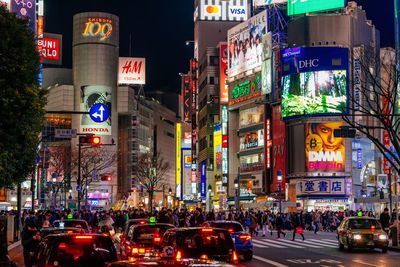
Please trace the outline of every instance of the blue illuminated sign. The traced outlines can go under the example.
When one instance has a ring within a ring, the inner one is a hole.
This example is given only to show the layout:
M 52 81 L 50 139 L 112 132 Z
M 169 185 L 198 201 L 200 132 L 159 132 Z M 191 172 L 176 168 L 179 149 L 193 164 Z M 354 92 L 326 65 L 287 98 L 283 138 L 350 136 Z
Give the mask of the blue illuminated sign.
M 98 103 L 91 107 L 90 111 L 89 111 L 91 119 L 95 122 L 100 123 L 105 121 L 109 118 L 110 114 L 110 112 L 106 104 Z
M 204 200 L 205 199 L 207 194 L 206 185 L 206 162 L 204 161 L 202 162 L 201 163 L 201 182 L 200 186 L 201 190 L 201 196 Z

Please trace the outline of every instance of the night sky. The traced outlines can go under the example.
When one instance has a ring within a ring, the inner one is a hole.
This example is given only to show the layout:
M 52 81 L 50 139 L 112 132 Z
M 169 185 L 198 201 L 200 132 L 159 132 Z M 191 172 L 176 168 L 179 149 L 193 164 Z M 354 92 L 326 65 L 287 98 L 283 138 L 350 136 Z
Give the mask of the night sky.
M 132 35 L 132 56 L 146 58 L 147 84 L 144 91 L 157 90 L 180 92 L 179 72 L 186 72 L 188 68 L 188 60 L 193 54 L 193 45 L 185 46 L 185 40 L 193 40 L 193 0 L 45 0 L 45 32 L 63 34 L 63 67 L 72 67 L 72 19 L 74 14 L 89 11 L 100 11 L 114 14 L 120 17 L 120 56 L 129 56 L 129 35 Z M 358 2 L 367 12 L 367 16 L 381 32 L 381 47 L 394 45 L 393 0 L 359 0 Z

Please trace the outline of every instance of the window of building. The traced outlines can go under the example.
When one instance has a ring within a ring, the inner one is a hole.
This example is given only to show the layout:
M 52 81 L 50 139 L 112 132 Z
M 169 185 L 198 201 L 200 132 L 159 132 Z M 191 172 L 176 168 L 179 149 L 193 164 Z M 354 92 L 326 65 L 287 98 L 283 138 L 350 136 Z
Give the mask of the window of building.
M 210 66 L 219 66 L 219 57 L 217 56 L 210 56 Z
M 210 76 L 209 79 L 209 84 L 216 84 L 214 83 L 215 81 L 215 80 L 213 76 Z

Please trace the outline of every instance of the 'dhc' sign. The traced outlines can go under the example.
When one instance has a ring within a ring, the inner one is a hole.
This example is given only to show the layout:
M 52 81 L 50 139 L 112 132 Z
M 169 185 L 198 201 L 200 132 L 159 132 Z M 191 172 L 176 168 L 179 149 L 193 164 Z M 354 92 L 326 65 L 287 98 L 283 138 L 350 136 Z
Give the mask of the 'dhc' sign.
M 88 37 L 97 37 L 102 41 L 109 38 L 112 33 L 113 29 L 112 24 L 112 20 L 107 18 L 88 18 L 88 20 L 85 24 L 84 30 L 82 34 L 83 36 Z

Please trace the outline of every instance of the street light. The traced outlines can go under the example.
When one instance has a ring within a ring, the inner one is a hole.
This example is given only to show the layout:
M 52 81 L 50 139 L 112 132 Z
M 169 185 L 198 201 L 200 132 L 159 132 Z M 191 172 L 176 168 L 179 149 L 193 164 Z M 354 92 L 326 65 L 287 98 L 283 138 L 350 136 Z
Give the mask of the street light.
M 209 211 L 211 211 L 211 197 L 212 187 L 210 183 L 208 187 L 209 199 Z
M 282 171 L 280 170 L 278 170 L 277 173 L 278 188 L 279 198 L 279 212 L 282 213 L 282 206 L 281 191 L 282 187 L 281 189 L 281 183 L 283 179 Z

